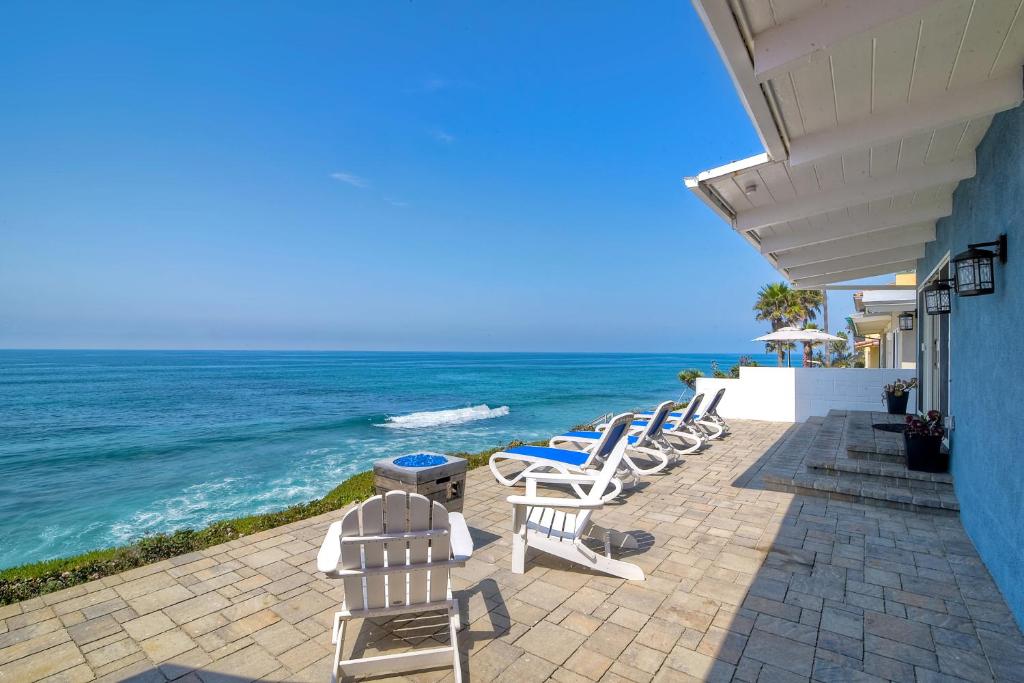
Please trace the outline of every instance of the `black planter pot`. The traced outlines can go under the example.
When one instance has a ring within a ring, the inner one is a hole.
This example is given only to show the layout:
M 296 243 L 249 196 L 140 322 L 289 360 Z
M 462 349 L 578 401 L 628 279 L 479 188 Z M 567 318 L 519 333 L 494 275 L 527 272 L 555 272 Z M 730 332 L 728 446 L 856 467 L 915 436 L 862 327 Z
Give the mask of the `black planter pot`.
M 900 395 L 898 396 L 890 392 L 886 392 L 887 410 L 889 414 L 906 414 L 909 397 L 909 391 L 905 391 Z
M 907 469 L 912 470 L 933 473 L 943 473 L 948 471 L 949 465 L 949 454 L 941 452 L 941 436 L 904 435 Z

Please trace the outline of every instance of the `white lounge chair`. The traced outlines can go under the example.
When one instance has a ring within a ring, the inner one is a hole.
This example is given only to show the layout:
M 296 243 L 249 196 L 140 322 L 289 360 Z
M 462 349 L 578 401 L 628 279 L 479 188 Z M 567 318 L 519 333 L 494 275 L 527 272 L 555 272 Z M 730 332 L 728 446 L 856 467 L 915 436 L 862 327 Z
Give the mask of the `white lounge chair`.
M 675 459 L 676 452 L 661 434 L 672 405 L 673 401 L 667 401 L 658 406 L 651 419 L 642 422 L 632 421 L 630 430 L 635 432 L 627 437 L 627 445 L 622 460 L 624 466 L 618 475 L 620 479 L 627 475 L 635 484 L 641 476 L 653 474 L 662 471 Z M 553 448 L 568 446 L 573 450 L 587 451 L 599 443 L 607 429 L 595 431 L 572 431 L 553 437 L 548 444 Z M 640 466 L 632 456 L 644 456 L 654 460 L 653 465 L 646 467 Z
M 633 418 L 633 413 L 624 413 L 613 418 L 608 427 L 595 444 L 588 451 L 529 445 L 514 447 L 492 454 L 489 460 L 489 466 L 497 481 L 506 486 L 513 486 L 533 472 L 552 472 L 585 475 L 594 478 L 618 442 L 624 441 Z M 500 471 L 499 465 L 507 461 L 512 461 L 526 465 L 524 469 L 511 476 L 507 476 Z M 604 499 L 611 500 L 621 492 L 622 482 L 616 478 L 617 487 L 605 492 Z M 587 494 L 576 479 L 566 481 L 580 497 Z
M 317 567 L 329 577 L 343 579 L 345 598 L 340 611 L 335 614 L 332 641 L 336 645 L 332 682 L 343 676 L 372 675 L 452 665 L 456 683 L 462 680 L 457 634 L 460 627 L 458 602 L 452 595 L 449 572 L 451 568 L 463 566 L 473 553 L 473 544 L 462 514 L 448 512 L 443 505 L 419 494 L 393 491 L 369 499 L 348 511 L 341 520 L 331 524 L 317 557 Z M 346 622 L 352 619 L 381 617 L 441 610 L 448 612 L 449 646 L 395 654 L 346 660 L 342 659 Z
M 668 420 L 663 426 L 659 436 L 667 439 L 677 455 L 685 455 L 698 451 L 707 444 L 707 432 L 697 424 L 694 418 L 695 413 L 703 398 L 703 394 L 697 394 L 689 403 L 684 411 L 671 412 Z M 651 411 L 636 414 L 641 419 L 633 421 L 633 428 L 642 428 L 655 413 Z
M 528 548 L 550 554 L 600 572 L 632 580 L 644 580 L 644 571 L 638 566 L 611 556 L 612 548 L 637 549 L 637 540 L 628 534 L 600 527 L 591 520 L 593 512 L 604 505 L 603 493 L 608 486 L 621 488 L 621 481 L 616 486 L 615 471 L 619 468 L 626 449 L 626 440 L 619 440 L 596 475 L 572 474 L 532 471 L 525 475 L 526 493 L 506 498 L 513 506 L 513 538 L 512 569 L 513 573 L 524 573 Z M 538 495 L 537 483 L 554 484 L 573 483 L 590 490 L 573 498 L 550 497 Z M 592 538 L 604 543 L 603 553 L 584 545 L 583 538 Z
M 725 393 L 725 388 L 721 388 L 716 393 L 709 404 L 706 408 L 702 407 L 699 414 L 694 416 L 696 422 L 700 427 L 704 429 L 709 440 L 717 440 L 729 432 L 729 426 L 721 416 L 717 413 L 717 409 Z

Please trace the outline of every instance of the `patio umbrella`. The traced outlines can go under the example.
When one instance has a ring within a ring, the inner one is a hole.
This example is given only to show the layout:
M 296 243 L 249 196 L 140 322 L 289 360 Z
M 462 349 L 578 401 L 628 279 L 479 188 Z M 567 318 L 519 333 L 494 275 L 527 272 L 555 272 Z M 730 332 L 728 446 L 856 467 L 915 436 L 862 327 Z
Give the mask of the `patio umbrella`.
M 829 334 L 821 330 L 813 328 L 801 329 L 794 327 L 784 327 L 767 334 L 756 338 L 752 341 L 769 342 L 799 342 L 824 343 L 832 341 L 840 341 L 842 338 Z M 787 365 L 791 365 L 791 360 L 787 352 Z

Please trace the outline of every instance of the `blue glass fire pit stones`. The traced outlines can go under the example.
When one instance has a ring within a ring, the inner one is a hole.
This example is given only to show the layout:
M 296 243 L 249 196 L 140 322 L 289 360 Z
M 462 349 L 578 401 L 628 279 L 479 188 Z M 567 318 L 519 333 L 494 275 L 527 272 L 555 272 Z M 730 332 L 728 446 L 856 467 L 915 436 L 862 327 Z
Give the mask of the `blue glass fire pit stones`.
M 447 459 L 445 456 L 426 453 L 419 453 L 417 454 L 412 454 L 399 457 L 393 460 L 394 465 L 401 467 L 411 467 L 415 468 L 426 467 L 433 467 L 447 463 Z

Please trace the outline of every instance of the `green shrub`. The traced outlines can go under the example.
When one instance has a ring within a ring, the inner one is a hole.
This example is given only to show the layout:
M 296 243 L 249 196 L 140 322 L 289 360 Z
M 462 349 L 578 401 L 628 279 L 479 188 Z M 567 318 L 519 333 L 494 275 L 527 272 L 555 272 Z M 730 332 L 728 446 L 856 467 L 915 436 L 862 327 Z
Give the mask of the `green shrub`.
M 696 380 L 704 376 L 703 372 L 697 369 L 692 368 L 688 369 L 685 369 L 679 372 L 677 376 L 681 382 L 692 390 L 695 390 L 696 386 Z

